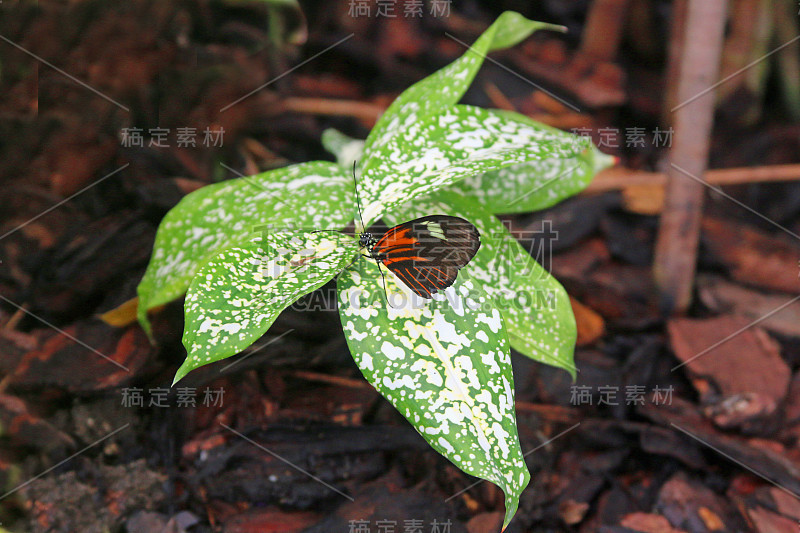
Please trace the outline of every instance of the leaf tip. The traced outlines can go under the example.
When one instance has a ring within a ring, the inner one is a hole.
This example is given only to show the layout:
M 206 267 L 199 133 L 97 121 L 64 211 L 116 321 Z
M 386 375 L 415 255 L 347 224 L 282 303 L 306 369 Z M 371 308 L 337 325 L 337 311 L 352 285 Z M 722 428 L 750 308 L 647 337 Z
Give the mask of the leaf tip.
M 571 369 L 568 371 L 572 379 L 572 383 L 575 384 L 577 381 L 577 374 L 576 369 Z
M 187 368 L 185 361 L 184 364 L 177 370 L 171 386 L 172 387 L 192 370 L 192 368 Z
M 614 156 L 603 153 L 598 151 L 598 152 L 595 156 L 595 162 L 594 166 L 596 172 L 619 165 L 621 161 L 621 158 L 617 156 Z
M 515 500 L 508 501 L 512 499 L 507 496 L 506 499 L 506 510 L 502 527 L 501 532 L 505 531 L 511 521 L 515 515 L 518 507 L 518 498 L 513 499 Z
M 514 493 L 505 492 L 505 506 L 506 506 L 503 524 L 501 529 L 501 533 L 506 529 L 518 510 L 520 496 L 529 483 L 531 478 L 527 467 L 524 467 L 524 473 L 523 482 L 517 491 Z
M 140 297 L 138 302 L 137 313 L 137 318 L 140 325 L 144 331 L 151 345 L 155 345 L 155 339 L 152 332 L 152 326 L 147 314 L 147 307 L 142 297 Z

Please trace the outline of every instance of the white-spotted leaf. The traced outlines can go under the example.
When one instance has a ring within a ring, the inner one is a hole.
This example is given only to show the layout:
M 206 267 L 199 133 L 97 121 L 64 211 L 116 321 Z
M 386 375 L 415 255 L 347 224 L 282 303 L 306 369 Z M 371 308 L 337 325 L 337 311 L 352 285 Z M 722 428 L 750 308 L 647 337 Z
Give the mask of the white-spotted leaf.
M 602 153 L 593 146 L 576 157 L 535 160 L 469 177 L 449 187 L 471 197 L 490 213 L 501 214 L 524 213 L 546 209 L 580 192 L 587 187 L 597 173 L 613 164 L 613 157 Z
M 382 215 L 416 197 L 451 184 L 470 176 L 533 160 L 575 157 L 588 148 L 591 140 L 524 120 L 522 115 L 506 113 L 471 106 L 455 105 L 436 114 L 426 115 L 395 134 L 378 149 L 379 154 L 369 153 L 369 146 L 365 147 L 365 161 L 359 182 L 365 224 L 369 225 Z
M 332 128 L 325 129 L 321 136 L 321 142 L 324 148 L 336 157 L 338 163 L 349 171 L 352 170 L 354 160 L 358 162 L 362 160 L 363 152 L 365 141 L 350 137 L 336 129 Z
M 575 320 L 568 295 L 558 281 L 553 278 L 509 232 L 502 222 L 472 199 L 454 191 L 442 191 L 408 205 L 385 219 L 392 224 L 426 215 L 443 213 L 467 219 L 477 227 L 481 237 L 481 246 L 476 255 L 459 273 L 459 278 L 471 278 L 490 296 L 503 315 L 511 346 L 522 354 L 540 362 L 567 370 L 575 380 L 574 350 L 577 333 Z
M 258 339 L 269 327 L 283 310 L 304 295 L 320 287 L 330 280 L 352 261 L 358 250 L 358 241 L 341 233 L 280 232 L 266 233 L 261 238 L 245 242 L 221 252 L 202 267 L 191 283 L 185 299 L 185 326 L 183 343 L 187 351 L 187 358 L 176 374 L 176 382 L 191 370 L 238 353 Z
M 506 495 L 505 529 L 519 506 L 519 496 L 530 480 L 517 436 L 510 346 L 540 361 L 573 371 L 575 323 L 564 289 L 523 249 L 491 212 L 517 212 L 544 208 L 582 189 L 607 161 L 586 139 L 551 128 L 516 113 L 457 105 L 488 53 L 517 44 L 537 29 L 558 27 L 528 20 L 516 13 L 506 12 L 455 62 L 412 86 L 395 100 L 363 143 L 329 130 L 322 141 L 337 157 L 338 163 L 311 162 L 210 186 L 189 195 L 165 217 L 158 231 L 153 256 L 139 288 L 139 319 L 147 329 L 146 310 L 179 297 L 186 289 L 184 344 L 189 355 L 176 374 L 175 382 L 191 370 L 238 353 L 259 338 L 286 307 L 338 275 L 339 313 L 351 352 L 365 377 L 395 406 L 437 451 L 468 473 L 497 484 Z M 436 213 L 459 215 L 473 222 L 481 232 L 482 247 L 449 289 L 428 300 L 420 299 L 385 269 L 389 306 L 377 263 L 359 255 L 358 241 L 339 233 L 310 233 L 310 229 L 341 229 L 354 219 L 356 205 L 351 170 L 352 160 L 360 162 L 359 188 L 367 226 L 382 216 L 392 223 Z
M 420 299 L 386 270 L 387 303 L 377 264 L 373 261 L 362 258 L 342 273 L 337 282 L 340 317 L 350 351 L 365 377 L 417 430 L 431 446 L 468 474 L 490 481 L 500 487 L 506 495 L 505 527 L 516 512 L 520 495 L 530 478 L 520 447 L 516 427 L 513 378 L 507 337 L 502 317 L 489 298 L 470 281 L 458 278 L 452 287 L 428 300 Z
M 441 191 L 456 190 L 474 199 L 486 210 L 494 214 L 505 214 L 529 212 L 548 208 L 582 191 L 592 180 L 597 173 L 613 164 L 614 158 L 599 151 L 594 145 L 576 157 L 566 158 L 552 158 L 530 161 L 472 176 L 441 189 Z M 362 158 L 364 141 L 352 138 L 334 129 L 323 131 L 323 145 L 345 167 Z
M 520 42 L 537 30 L 545 29 L 564 31 L 564 27 L 530 20 L 515 12 L 505 11 L 495 21 L 464 53 L 460 58 L 431 75 L 414 84 L 397 97 L 372 129 L 367 139 L 365 149 L 366 159 L 364 166 L 371 166 L 371 158 L 380 158 L 384 147 L 396 133 L 405 131 L 429 114 L 435 114 L 456 104 L 461 98 L 472 82 L 488 53 L 510 47 Z
M 495 214 L 523 213 L 545 209 L 580 192 L 587 187 L 597 173 L 613 164 L 614 158 L 601 152 L 585 138 L 585 149 L 574 157 L 535 160 L 469 177 L 455 184 L 451 188 L 462 192 L 478 201 L 485 210 Z M 561 133 L 558 129 L 543 124 L 523 115 L 504 110 L 497 110 L 498 114 L 505 115 L 539 128 Z
M 138 289 L 140 322 L 148 330 L 147 310 L 182 296 L 199 268 L 232 242 L 242 239 L 268 225 L 279 228 L 291 227 L 299 229 L 342 228 L 352 220 L 352 207 L 354 200 L 352 179 L 342 167 L 330 162 L 319 161 L 290 166 L 243 178 L 234 179 L 204 187 L 184 197 L 162 220 L 157 233 L 152 257 Z

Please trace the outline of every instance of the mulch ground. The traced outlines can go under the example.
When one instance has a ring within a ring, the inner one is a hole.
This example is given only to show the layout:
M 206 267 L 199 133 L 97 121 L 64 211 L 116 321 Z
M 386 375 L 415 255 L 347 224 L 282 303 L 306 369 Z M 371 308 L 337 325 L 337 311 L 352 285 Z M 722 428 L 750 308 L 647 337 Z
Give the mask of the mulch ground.
M 364 381 L 349 355 L 335 310 L 286 311 L 253 350 L 290 331 L 279 340 L 224 371 L 230 360 L 194 371 L 174 389 L 167 389 L 181 360 L 182 302 L 171 303 L 154 315 L 155 347 L 136 324 L 112 325 L 98 317 L 133 298 L 149 258 L 158 221 L 182 196 L 208 183 L 301 161 L 327 158 L 319 136 L 329 126 L 363 139 L 379 113 L 403 88 L 457 57 L 464 50 L 445 31 L 471 42 L 501 10 L 515 3 L 454 5 L 450 17 L 350 17 L 348 3 L 303 2 L 303 14 L 287 7 L 271 13 L 260 3 L 189 1 L 88 1 L 1 5 L 0 34 L 103 93 L 103 97 L 4 42 L 0 107 L 0 377 L 0 522 L 11 531 L 248 532 L 442 531 L 475 533 L 500 530 L 503 492 L 468 477 L 440 456 Z M 622 193 L 612 192 L 577 197 L 545 212 L 507 217 L 530 246 L 545 246 L 548 267 L 572 295 L 579 328 L 576 384 L 563 372 L 514 355 L 519 434 L 532 477 L 509 531 L 656 532 L 796 532 L 800 514 L 800 316 L 800 248 L 794 237 L 723 197 L 709 197 L 703 226 L 694 304 L 686 316 L 670 318 L 659 308 L 651 264 L 659 216 L 644 213 Z M 662 3 L 653 0 L 650 36 L 626 40 L 618 62 L 593 62 L 576 52 L 576 37 L 537 36 L 496 58 L 585 109 L 579 114 L 495 65 L 487 64 L 464 100 L 473 104 L 511 108 L 565 129 L 588 128 L 599 142 L 598 128 L 663 128 L 665 14 Z M 797 162 L 800 128 L 775 106 L 765 106 L 756 123 L 732 111 L 752 102 L 735 92 L 722 102 L 712 145 L 712 168 Z M 725 191 L 790 231 L 800 234 L 800 183 L 733 186 Z M 652 171 L 668 147 L 609 145 L 602 149 L 621 157 L 624 166 Z M 581 35 L 586 2 L 548 13 L 546 3 L 527 16 L 568 23 L 571 35 Z M 220 109 L 351 33 L 356 36 L 221 113 Z M 536 240 L 545 219 L 560 233 L 556 241 Z M 178 141 L 181 128 L 196 133 L 195 147 Z M 141 147 L 123 140 L 139 128 Z M 268 32 L 271 20 L 283 29 L 278 38 Z M 159 143 L 157 128 L 170 130 Z

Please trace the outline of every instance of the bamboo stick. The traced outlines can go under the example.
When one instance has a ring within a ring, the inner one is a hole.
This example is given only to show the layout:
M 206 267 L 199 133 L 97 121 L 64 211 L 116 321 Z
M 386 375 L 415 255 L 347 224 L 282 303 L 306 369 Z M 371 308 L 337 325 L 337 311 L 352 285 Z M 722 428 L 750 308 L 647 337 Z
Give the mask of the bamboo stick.
M 680 59 L 677 106 L 672 109 L 674 113 L 674 140 L 669 157 L 668 177 L 664 211 L 662 215 L 657 239 L 654 266 L 654 277 L 660 291 L 662 308 L 669 312 L 685 312 L 690 305 L 695 270 L 705 188 L 703 184 L 685 175 L 702 176 L 706 169 L 715 102 L 715 90 L 707 90 L 718 80 L 727 6 L 726 0 L 689 0 L 686 23 Z

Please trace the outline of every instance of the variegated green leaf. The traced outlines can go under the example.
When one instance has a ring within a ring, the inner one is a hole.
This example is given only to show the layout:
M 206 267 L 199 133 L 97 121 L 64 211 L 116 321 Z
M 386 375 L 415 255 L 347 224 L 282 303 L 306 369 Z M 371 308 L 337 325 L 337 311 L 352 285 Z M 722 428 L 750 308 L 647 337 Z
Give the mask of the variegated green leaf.
M 325 149 L 336 157 L 338 163 L 348 170 L 352 169 L 353 161 L 360 161 L 362 158 L 365 141 L 353 138 L 333 128 L 329 128 L 323 131 L 321 139 L 322 144 Z
M 471 278 L 490 295 L 503 315 L 512 347 L 524 355 L 543 363 L 566 369 L 575 380 L 574 351 L 576 336 L 576 323 L 567 293 L 559 283 L 543 268 L 539 265 L 508 231 L 502 222 L 472 199 L 455 191 L 441 191 L 423 199 L 419 199 L 386 217 L 387 222 L 393 224 L 427 215 L 441 213 L 465 218 L 474 224 L 480 232 L 481 246 L 474 258 L 459 273 L 459 277 Z
M 443 293 L 435 295 L 433 300 L 422 300 L 397 281 L 392 273 L 386 272 L 386 287 L 391 305 L 387 305 L 377 263 L 361 258 L 338 277 L 339 312 L 350 351 L 366 379 L 403 414 L 431 446 L 467 473 L 497 484 L 506 494 L 505 526 L 517 510 L 519 497 L 530 477 L 521 452 L 516 428 L 513 378 L 507 338 L 501 314 L 491 304 L 491 300 L 470 281 L 461 279 Z
M 495 214 L 523 213 L 545 209 L 583 190 L 598 172 L 612 165 L 614 158 L 599 151 L 596 147 L 592 146 L 576 157 L 535 160 L 468 177 L 447 187 L 442 190 L 457 190 L 474 199 L 486 210 Z M 339 163 L 349 168 L 353 161 L 361 160 L 364 142 L 346 135 L 333 128 L 323 131 L 323 144 L 328 151 L 335 155 Z
M 613 164 L 613 157 L 602 153 L 594 145 L 576 157 L 535 160 L 469 177 L 449 187 L 473 198 L 490 213 L 501 214 L 524 213 L 546 209 L 580 192 L 587 187 L 597 173 Z
M 447 109 L 458 102 L 472 82 L 488 53 L 510 47 L 520 42 L 537 30 L 546 29 L 564 31 L 565 27 L 529 20 L 516 12 L 505 11 L 495 21 L 465 52 L 460 58 L 410 87 L 397 97 L 371 130 L 366 142 L 364 168 L 372 165 L 371 158 L 380 158 L 384 148 L 396 133 L 405 131 L 429 114 L 437 114 L 443 109 Z
M 238 353 L 258 339 L 269 327 L 283 310 L 305 294 L 318 288 L 330 280 L 352 261 L 358 250 L 358 242 L 343 234 L 335 233 L 282 232 L 266 233 L 261 238 L 245 242 L 221 252 L 202 267 L 191 283 L 185 299 L 185 326 L 183 343 L 187 351 L 187 358 L 176 374 L 176 382 L 193 369 Z
M 330 162 L 319 161 L 295 165 L 244 178 L 234 179 L 204 187 L 184 197 L 162 220 L 157 233 L 152 257 L 145 274 L 138 287 L 140 323 L 149 330 L 146 314 L 148 309 L 178 298 L 185 292 L 198 269 L 232 242 L 246 237 L 263 226 L 303 228 L 344 228 L 352 219 L 352 206 L 354 202 L 352 179 L 340 166 Z
M 575 157 L 588 147 L 589 139 L 556 130 L 520 119 L 521 115 L 499 112 L 471 106 L 456 105 L 437 114 L 427 115 L 395 134 L 374 153 L 370 153 L 369 146 L 365 147 L 365 161 L 360 182 L 364 221 L 368 225 L 384 214 L 414 198 L 470 176 L 532 160 Z
M 469 177 L 451 187 L 476 199 L 484 209 L 495 214 L 504 214 L 528 212 L 545 209 L 580 192 L 587 187 L 597 173 L 613 164 L 614 158 L 601 152 L 587 139 L 585 149 L 574 157 L 568 158 L 551 158 L 543 160 L 535 160 Z M 559 130 L 534 120 L 529 117 L 505 110 L 497 110 L 498 114 L 505 115 L 534 126 L 554 132 L 563 133 Z

